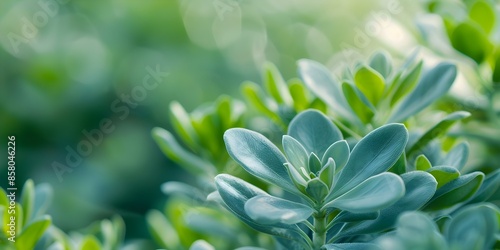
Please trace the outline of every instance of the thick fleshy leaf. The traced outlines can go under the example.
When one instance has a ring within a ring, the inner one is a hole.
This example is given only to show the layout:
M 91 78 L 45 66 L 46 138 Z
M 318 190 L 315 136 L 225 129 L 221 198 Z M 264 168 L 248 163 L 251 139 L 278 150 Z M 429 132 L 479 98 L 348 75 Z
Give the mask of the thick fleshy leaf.
M 330 198 L 339 196 L 350 190 L 357 185 L 368 178 L 388 170 L 399 158 L 405 147 L 408 137 L 408 133 L 405 127 L 401 124 L 388 124 L 376 129 L 368 134 L 356 144 L 352 151 L 348 162 L 338 175 L 335 191 L 331 193 Z
M 45 214 L 49 207 L 52 202 L 53 196 L 53 190 L 51 186 L 47 183 L 44 183 L 36 185 L 35 190 L 34 206 L 33 209 L 32 218 L 36 218 Z
M 45 215 L 33 222 L 28 225 L 26 225 L 21 234 L 17 236 L 15 243 L 16 249 L 34 249 L 35 245 L 45 232 L 51 224 L 51 220 L 50 216 Z
M 162 184 L 161 189 L 163 193 L 169 196 L 176 195 L 181 195 L 187 198 L 192 199 L 199 202 L 203 202 L 205 201 L 205 197 L 199 189 L 191 185 L 181 182 L 172 181 Z
M 256 109 L 272 119 L 274 121 L 280 121 L 278 114 L 277 116 L 278 108 L 277 103 L 269 99 L 262 94 L 262 90 L 258 84 L 251 82 L 245 82 L 242 86 L 242 91 L 248 102 L 252 104 Z
M 491 5 L 486 1 L 482 0 L 478 0 L 480 1 L 475 1 L 470 10 L 469 15 L 470 18 L 482 27 L 482 28 L 487 34 L 491 32 L 495 24 L 495 12 Z
M 500 169 L 497 169 L 497 170 L 487 175 L 478 191 L 474 194 L 473 198 L 466 203 L 472 204 L 486 201 L 496 193 L 500 187 Z
M 321 202 L 322 202 L 328 193 L 328 188 L 325 183 L 323 183 L 319 178 L 315 178 L 307 182 L 306 190 L 307 194 L 316 201 Z
M 180 247 L 180 240 L 178 234 L 173 226 L 162 213 L 156 210 L 152 210 L 147 213 L 146 218 L 148 226 L 149 231 L 157 243 L 162 247 L 168 249 L 176 249 Z
M 189 250 L 216 250 L 216 248 L 209 243 L 204 240 L 197 240 L 190 246 Z
M 444 186 L 437 190 L 434 196 L 425 207 L 424 209 L 429 211 L 433 211 L 448 208 L 465 201 L 474 195 L 478 190 L 481 185 L 484 178 L 484 174 L 480 172 L 474 172 L 460 177 L 444 185 Z
M 24 184 L 21 196 L 21 203 L 23 207 L 23 211 L 24 223 L 28 223 L 32 217 L 33 213 L 35 198 L 35 187 L 33 182 L 30 178 Z M 21 227 L 23 226 L 21 225 L 17 225 Z
M 308 164 L 308 154 L 302 145 L 296 140 L 294 138 L 287 135 L 284 135 L 282 141 L 284 151 L 287 159 L 296 169 L 300 169 L 302 167 L 307 168 Z
M 403 182 L 399 176 L 392 173 L 383 173 L 369 178 L 360 184 L 344 194 L 328 203 L 324 207 L 326 208 L 333 207 L 356 213 L 368 213 L 383 209 L 393 204 L 405 194 L 405 187 Z
M 377 239 L 377 243 L 382 249 L 387 250 L 412 249 L 448 249 L 445 239 L 440 234 L 436 225 L 429 216 L 421 212 L 406 212 L 400 216 L 397 223 L 397 228 L 394 234 L 387 234 Z
M 172 134 L 166 130 L 159 128 L 153 128 L 152 133 L 153 137 L 157 143 L 164 154 L 172 160 L 178 163 L 192 173 L 196 175 L 203 174 L 213 175 L 217 172 L 215 167 L 211 164 L 203 160 L 197 156 L 187 151 L 179 145 Z
M 329 147 L 323 156 L 322 160 L 322 164 L 324 165 L 328 162 L 329 158 L 330 158 L 334 159 L 336 166 L 337 172 L 341 170 L 347 163 L 349 159 L 350 155 L 350 149 L 348 144 L 346 140 L 342 140 L 336 142 Z
M 425 155 L 422 154 L 417 157 L 415 164 L 417 170 L 425 171 L 431 168 L 432 166 L 432 165 Z
M 298 191 L 289 177 L 288 172 L 284 164 L 287 161 L 278 148 L 262 135 L 256 132 L 240 128 L 236 128 L 225 131 L 224 138 L 229 155 L 244 168 L 247 172 L 271 184 L 279 186 L 293 193 L 297 193 Z
M 369 66 L 375 70 L 379 73 L 385 78 L 387 79 L 389 77 L 392 70 L 392 64 L 390 56 L 386 53 L 382 51 L 381 51 L 374 54 L 371 59 L 370 62 Z
M 309 155 L 308 166 L 309 171 L 316 175 L 319 173 L 322 168 L 321 160 L 319 158 L 315 153 L 312 153 Z
M 225 174 L 221 174 L 215 177 L 216 186 L 219 193 L 227 208 L 241 220 L 251 227 L 258 231 L 269 234 L 279 236 L 292 241 L 297 245 L 307 245 L 307 242 L 304 241 L 296 226 L 281 223 L 277 223 L 273 225 L 264 225 L 256 222 L 248 216 L 245 210 L 245 203 L 250 199 L 257 196 L 269 195 L 260 189 L 236 177 Z
M 369 243 L 338 243 L 336 244 L 330 244 L 324 245 L 322 249 L 327 250 L 383 250 L 376 245 L 377 244 Z
M 436 138 L 446 133 L 450 127 L 458 121 L 470 116 L 469 112 L 462 111 L 458 111 L 448 115 L 435 125 L 423 134 L 420 138 L 416 140 L 416 142 L 411 145 L 407 151 L 407 154 L 410 155 L 420 150 L 427 145 L 431 141 Z
M 342 135 L 340 131 L 326 116 L 315 110 L 306 110 L 295 117 L 289 125 L 288 134 L 299 142 L 305 148 L 308 153 L 314 152 L 317 156 L 322 157 L 330 145 L 337 141 L 342 140 Z
M 428 173 L 420 171 L 414 171 L 400 175 L 405 185 L 405 189 L 406 191 L 404 196 L 391 206 L 381 210 L 379 215 L 376 219 L 359 223 L 353 223 L 346 225 L 342 233 L 342 234 L 346 236 L 350 235 L 367 234 L 379 232 L 392 228 L 395 224 L 398 217 L 402 212 L 416 210 L 420 208 L 431 199 L 435 192 L 437 183 L 433 176 Z
M 314 210 L 308 206 L 276 197 L 265 195 L 257 196 L 250 199 L 245 203 L 245 210 L 249 217 L 258 223 L 267 224 L 283 223 L 286 224 L 295 224 L 308 219 L 313 214 Z
M 336 163 L 334 159 L 333 158 L 329 158 L 329 159 L 325 165 L 323 167 L 319 175 L 319 177 L 323 183 L 324 183 L 329 187 L 331 187 L 332 186 L 336 171 Z
M 394 93 L 392 97 L 390 105 L 392 106 L 397 103 L 400 99 L 410 92 L 415 86 L 420 76 L 423 64 L 421 60 L 410 72 L 403 76 L 402 77 L 396 84 L 398 85 L 393 88 L 396 88 Z
M 372 119 L 374 115 L 374 111 L 375 109 L 368 99 L 364 95 L 364 94 L 355 87 L 348 83 L 342 83 L 342 91 L 347 100 L 347 101 L 351 108 L 363 123 L 369 123 Z
M 183 107 L 182 105 L 175 101 L 170 103 L 170 119 L 175 130 L 179 136 L 184 142 L 187 145 L 192 149 L 196 149 L 197 140 L 198 140 L 196 132 L 193 127 L 189 115 Z
M 451 166 L 459 170 L 463 169 L 468 159 L 469 151 L 469 147 L 467 143 L 463 142 L 454 147 L 450 150 L 446 156 L 439 161 L 439 165 L 442 165 Z
M 482 205 L 473 205 L 459 211 L 445 226 L 445 234 L 451 249 L 491 249 L 496 241 L 495 236 L 499 231 L 498 218 L 496 214 L 498 210 L 488 205 L 480 204 Z
M 455 179 L 457 179 L 460 175 L 459 171 L 456 169 L 452 167 L 444 166 L 435 166 L 435 167 L 428 169 L 427 172 L 434 176 L 438 183 L 437 187 L 438 189 L 444 185 Z
M 288 92 L 288 87 L 286 83 L 281 75 L 279 71 L 274 64 L 270 63 L 266 63 L 264 66 L 264 85 L 268 93 L 275 99 L 277 103 L 283 103 L 290 106 L 292 105 L 292 98 L 289 91 Z
M 449 90 L 455 79 L 457 72 L 456 66 L 449 63 L 441 63 L 426 73 L 419 82 L 415 88 L 400 104 L 394 111 L 388 122 L 402 122 L 411 116 L 419 112 L 443 95 Z
M 376 71 L 368 67 L 363 66 L 356 72 L 354 76 L 354 80 L 355 84 L 358 88 L 366 97 L 373 105 L 377 105 L 379 101 L 382 97 L 385 89 L 385 82 L 383 76 Z
M 491 45 L 486 34 L 478 24 L 474 22 L 469 21 L 460 24 L 456 26 L 452 33 L 450 38 L 452 46 L 457 50 L 462 53 L 469 57 L 479 64 L 485 60 L 489 53 L 491 49 Z
M 293 106 L 296 111 L 302 111 L 308 108 L 309 102 L 308 93 L 306 88 L 302 82 L 298 79 L 293 79 L 288 82 L 288 88 L 293 100 Z
M 302 59 L 298 61 L 299 74 L 305 84 L 311 91 L 328 105 L 332 110 L 349 120 L 354 121 L 355 119 L 341 91 L 339 83 L 333 79 L 330 72 L 324 66 L 317 62 L 306 59 Z

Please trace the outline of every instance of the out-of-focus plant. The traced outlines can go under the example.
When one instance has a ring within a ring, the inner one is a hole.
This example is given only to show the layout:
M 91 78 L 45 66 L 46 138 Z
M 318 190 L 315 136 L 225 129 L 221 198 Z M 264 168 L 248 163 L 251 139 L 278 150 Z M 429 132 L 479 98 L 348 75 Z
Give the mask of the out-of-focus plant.
M 147 243 L 141 241 L 125 243 L 124 241 L 125 225 L 121 217 L 116 216 L 110 220 L 106 219 L 93 224 L 86 229 L 80 231 L 67 234 L 52 224 L 51 217 L 46 214 L 52 200 L 53 192 L 51 186 L 47 184 L 34 185 L 32 179 L 25 182 L 19 202 L 15 202 L 16 198 L 2 188 L 0 188 L 0 212 L 3 223 L 0 238 L 0 245 L 1 249 L 12 250 L 26 250 L 39 249 L 62 250 L 107 250 L 130 249 L 141 249 L 141 246 L 147 246 Z M 15 235 L 11 234 L 10 216 L 15 218 Z
M 500 142 L 499 132 L 500 122 L 500 110 L 498 105 L 500 89 L 500 53 L 499 26 L 498 21 L 500 17 L 498 1 L 477 0 L 469 1 L 431 1 L 428 6 L 429 11 L 441 16 L 447 39 L 446 43 L 461 56 L 452 55 L 459 61 L 469 85 L 474 89 L 468 95 L 474 98 L 454 98 L 443 103 L 443 109 L 449 109 L 455 107 L 471 111 L 475 119 L 470 122 L 460 132 L 454 133 L 458 136 L 465 136 L 480 142 L 481 150 L 480 159 L 476 159 L 477 163 L 472 167 L 489 172 L 499 168 Z M 438 54 L 449 57 L 451 54 L 439 49 Z M 424 33 L 428 31 L 422 29 Z

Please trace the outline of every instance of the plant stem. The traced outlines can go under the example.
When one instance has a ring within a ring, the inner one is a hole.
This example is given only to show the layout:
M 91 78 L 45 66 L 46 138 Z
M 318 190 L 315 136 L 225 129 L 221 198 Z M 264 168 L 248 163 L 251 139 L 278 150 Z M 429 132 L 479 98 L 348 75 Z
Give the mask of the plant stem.
M 321 212 L 321 213 L 314 215 L 314 223 L 313 244 L 313 249 L 318 250 L 320 250 L 322 246 L 326 243 L 326 232 L 327 232 L 326 228 L 327 226 L 326 221 L 326 217 L 324 212 Z

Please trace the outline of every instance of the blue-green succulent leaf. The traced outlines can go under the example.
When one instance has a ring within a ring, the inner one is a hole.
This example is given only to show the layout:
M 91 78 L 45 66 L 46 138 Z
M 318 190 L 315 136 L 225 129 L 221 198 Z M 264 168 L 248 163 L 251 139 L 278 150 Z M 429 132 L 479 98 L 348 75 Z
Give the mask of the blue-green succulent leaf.
M 338 175 L 337 181 L 334 192 L 333 191 L 328 198 L 340 196 L 371 176 L 381 173 L 387 170 L 398 160 L 404 149 L 408 139 L 408 133 L 405 127 L 401 124 L 387 124 L 371 132 L 358 142 L 352 151 L 348 162 Z
M 296 140 L 294 138 L 287 135 L 284 135 L 282 141 L 284 152 L 289 163 L 291 163 L 296 169 L 300 169 L 302 167 L 306 168 L 308 164 L 308 154 L 302 145 Z
M 338 82 L 332 78 L 331 73 L 324 66 L 317 62 L 306 59 L 302 59 L 298 61 L 299 74 L 306 86 L 318 97 L 322 100 L 333 110 L 341 116 L 349 120 L 354 121 L 356 119 L 343 95 Z
M 350 149 L 348 143 L 344 140 L 340 140 L 331 145 L 326 151 L 322 158 L 322 165 L 326 164 L 329 159 L 329 158 L 333 158 L 335 160 L 336 168 L 336 172 L 340 171 L 347 163 L 349 159 L 350 155 Z
M 322 157 L 330 145 L 337 141 L 342 140 L 342 135 L 339 129 L 326 116 L 319 112 L 314 110 L 306 110 L 295 117 L 291 122 L 289 126 L 288 133 L 291 137 L 295 138 L 305 148 L 308 153 L 314 152 L 317 156 Z
M 464 142 L 459 144 L 452 148 L 444 158 L 443 157 L 441 161 L 439 161 L 438 165 L 441 165 L 452 166 L 459 170 L 462 170 L 466 163 L 468 159 L 469 152 L 469 148 L 468 143 Z
M 379 215 L 376 219 L 359 223 L 353 223 L 346 225 L 342 233 L 344 235 L 350 235 L 367 234 L 379 232 L 392 228 L 395 224 L 398 217 L 401 213 L 418 209 L 425 205 L 432 197 L 436 190 L 437 183 L 433 176 L 428 173 L 421 171 L 413 171 L 400 175 L 405 185 L 405 189 L 406 191 L 404 196 L 391 206 L 381 210 Z
M 500 187 L 500 169 L 497 169 L 497 170 L 487 175 L 478 191 L 474 194 L 473 198 L 469 201 L 467 202 L 470 204 L 482 202 L 486 201 L 496 193 Z
M 455 215 L 452 218 L 445 226 L 445 234 L 450 246 L 450 249 L 491 249 L 496 240 L 494 236 L 500 232 L 496 212 L 498 211 L 489 205 L 482 204 L 480 205 L 472 205 L 461 210 Z
M 316 201 L 320 202 L 324 201 L 322 200 L 327 196 L 328 192 L 328 188 L 326 184 L 318 178 L 315 178 L 307 182 L 306 190 L 307 194 Z
M 457 72 L 456 66 L 449 63 L 441 63 L 432 69 L 424 75 L 415 88 L 400 104 L 394 111 L 388 122 L 402 122 L 411 116 L 419 112 L 443 95 L 449 90 L 455 79 Z
M 249 173 L 271 184 L 273 184 L 293 193 L 297 193 L 298 191 L 294 185 L 288 174 L 285 164 L 287 160 L 275 145 L 262 135 L 256 132 L 249 130 L 240 128 L 236 128 L 225 131 L 224 138 L 229 155 L 245 169 Z
M 457 179 L 460 175 L 459 171 L 455 168 L 446 166 L 436 166 L 427 170 L 430 174 L 434 176 L 438 183 L 437 187 L 438 189 L 444 185 L 455 179 Z
M 355 213 L 367 213 L 377 211 L 385 208 L 393 204 L 405 194 L 405 187 L 401 178 L 395 174 L 386 172 L 369 178 L 358 185 L 351 190 L 331 201 L 324 206 L 326 208 L 333 207 L 348 211 Z
M 480 172 L 475 172 L 468 174 L 460 176 L 460 177 L 449 182 L 442 187 L 438 189 L 433 197 L 425 207 L 425 210 L 433 211 L 448 208 L 465 201 L 473 196 L 478 190 L 481 185 L 484 178 L 484 174 Z
M 262 224 L 273 224 L 277 223 L 294 224 L 307 220 L 312 214 L 314 210 L 308 206 L 276 197 L 267 195 L 263 195 L 261 196 L 257 196 L 250 199 L 246 202 L 244 208 L 249 217 L 255 221 Z

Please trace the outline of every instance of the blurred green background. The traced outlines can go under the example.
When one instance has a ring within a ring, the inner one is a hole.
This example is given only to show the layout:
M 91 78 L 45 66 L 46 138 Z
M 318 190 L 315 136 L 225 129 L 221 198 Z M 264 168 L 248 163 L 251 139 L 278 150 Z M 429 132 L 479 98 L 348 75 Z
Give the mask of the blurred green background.
M 1 0 L 0 5 L 0 138 L 16 135 L 17 182 L 19 186 L 30 177 L 37 183 L 48 182 L 55 188 L 55 198 L 50 213 L 54 219 L 54 224 L 66 231 L 85 227 L 93 221 L 115 214 L 121 214 L 127 223 L 127 237 L 148 237 L 143 215 L 148 209 L 161 207 L 166 198 L 160 191 L 160 184 L 169 180 L 189 181 L 187 175 L 161 154 L 150 135 L 151 129 L 156 126 L 172 129 L 168 120 L 168 104 L 177 99 L 190 111 L 200 104 L 215 100 L 219 94 L 228 94 L 240 98 L 239 85 L 246 80 L 260 82 L 260 68 L 266 60 L 276 64 L 286 79 L 296 77 L 296 59 L 309 58 L 326 64 L 334 71 L 340 66 L 351 63 L 377 49 L 386 49 L 397 59 L 407 55 L 419 42 L 414 19 L 424 12 L 417 1 L 347 0 L 338 1 L 314 0 L 309 1 L 287 0 L 264 1 L 258 0 L 109 0 L 105 1 L 89 0 Z M 81 140 L 87 140 L 83 132 L 98 129 L 103 119 L 110 119 L 116 128 L 102 139 L 71 173 L 65 173 L 60 182 L 52 166 L 54 162 L 65 163 L 69 147 L 76 149 Z M 136 86 L 141 86 L 149 68 L 158 68 L 169 73 L 156 88 L 144 92 L 144 99 L 135 107 L 128 107 L 130 114 L 113 111 L 113 104 L 124 94 L 131 94 Z M 5 186 L 7 161 L 0 163 L 1 185 Z M 0 145 L 1 156 L 6 154 L 7 138 Z

